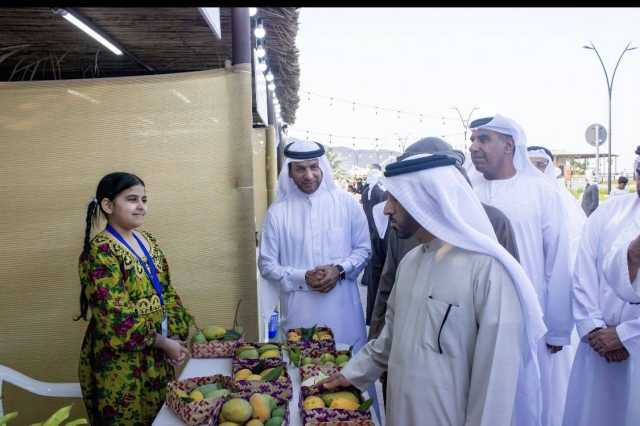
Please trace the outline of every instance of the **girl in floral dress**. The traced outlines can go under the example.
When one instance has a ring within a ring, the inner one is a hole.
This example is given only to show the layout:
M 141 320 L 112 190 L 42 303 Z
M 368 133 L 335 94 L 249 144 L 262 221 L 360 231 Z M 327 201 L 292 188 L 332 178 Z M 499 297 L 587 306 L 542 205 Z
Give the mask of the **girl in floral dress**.
M 79 264 L 81 287 L 79 318 L 86 319 L 90 310 L 90 319 L 82 345 L 79 367 L 79 376 L 84 402 L 92 425 L 150 425 L 163 403 L 167 381 L 174 379 L 174 368 L 183 364 L 190 355 L 183 342 L 187 337 L 192 318 L 185 309 L 171 282 L 167 260 L 154 237 L 146 231 L 136 230 L 143 224 L 147 199 L 144 182 L 133 174 L 117 172 L 103 177 L 98 186 L 96 196 L 89 204 L 87 212 L 84 245 Z M 97 221 L 99 214 L 105 215 L 108 223 L 107 228 L 90 239 L 92 225 Z

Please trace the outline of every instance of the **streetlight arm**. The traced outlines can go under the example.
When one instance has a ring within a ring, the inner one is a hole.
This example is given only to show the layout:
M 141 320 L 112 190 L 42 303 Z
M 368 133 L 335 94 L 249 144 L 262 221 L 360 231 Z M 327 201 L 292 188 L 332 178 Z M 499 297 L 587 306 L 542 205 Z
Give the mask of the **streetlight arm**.
M 607 89 L 610 97 L 611 95 L 611 86 L 607 71 L 603 61 L 598 51 L 595 46 L 591 43 L 592 48 L 596 54 L 601 64 L 603 71 L 605 75 L 607 85 Z
M 631 43 L 630 41 L 625 48 L 621 53 L 619 57 L 613 72 L 609 90 L 612 91 L 614 79 L 619 65 L 622 58 L 624 54 L 627 50 L 630 50 L 629 47 Z

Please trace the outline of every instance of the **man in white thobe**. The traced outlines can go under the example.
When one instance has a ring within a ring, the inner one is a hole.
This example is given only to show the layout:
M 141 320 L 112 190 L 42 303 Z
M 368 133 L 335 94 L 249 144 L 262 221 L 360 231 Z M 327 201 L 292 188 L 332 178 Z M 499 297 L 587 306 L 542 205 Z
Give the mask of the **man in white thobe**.
M 536 168 L 542 172 L 549 180 L 558 186 L 567 217 L 567 222 L 569 233 L 569 270 L 573 272 L 579 242 L 586 220 L 586 216 L 577 199 L 571 194 L 563 183 L 557 179 L 558 174 L 553 162 L 553 155 L 547 148 L 539 146 L 528 146 L 527 151 L 529 158 Z M 579 341 L 579 337 L 574 325 L 571 334 L 571 341 L 569 345 L 564 346 L 562 351 L 550 358 L 550 365 L 547 371 L 553 396 L 549 400 L 549 410 L 545 412 L 548 416 L 547 425 L 558 426 L 562 425 L 569 376 Z
M 396 281 L 388 301 L 385 324 L 379 336 L 370 342 L 336 375 L 326 380 L 322 385 L 329 390 L 353 384 L 362 389 L 388 370 L 386 419 L 388 425 L 450 425 L 519 426 L 540 425 L 539 371 L 536 358 L 537 342 L 545 333 L 541 310 L 533 286 L 519 264 L 498 242 L 490 222 L 481 204 L 462 175 L 455 167 L 455 159 L 445 155 L 420 154 L 386 166 L 385 185 L 389 193 L 385 211 L 393 227 L 403 239 L 412 235 L 422 243 L 405 255 L 399 266 Z
M 264 219 L 258 264 L 267 291 L 261 291 L 262 295 L 276 289 L 280 296 L 281 314 L 281 331 L 298 327 L 310 327 L 315 324 L 328 326 L 333 330 L 337 342 L 353 345 L 356 351 L 366 342 L 364 318 L 356 281 L 370 254 L 370 244 L 368 228 L 365 215 L 357 200 L 345 191 L 338 188 L 333 181 L 330 166 L 325 156 L 324 147 L 316 142 L 294 140 L 284 149 L 286 160 L 279 176 L 277 201 L 270 206 Z M 269 314 L 274 306 L 265 302 L 262 306 Z
M 472 130 L 470 151 L 472 163 L 467 171 L 475 192 L 482 202 L 498 208 L 508 217 L 514 230 L 520 257 L 520 262 L 534 286 L 544 313 L 544 318 L 548 331 L 544 340 L 540 342 L 538 354 L 542 380 L 543 410 L 543 425 L 549 426 L 562 417 L 562 404 L 557 404 L 566 391 L 570 371 L 566 370 L 563 377 L 557 377 L 561 373 L 552 369 L 553 357 L 561 356 L 562 347 L 570 344 L 570 337 L 574 323 L 571 311 L 571 276 L 569 268 L 569 237 L 566 212 L 557 185 L 547 180 L 528 159 L 525 134 L 517 123 L 507 117 L 496 115 L 474 121 L 469 125 Z
M 573 296 L 573 311 L 581 340 L 572 369 L 564 417 L 564 426 L 637 425 L 640 421 L 640 326 L 640 305 L 638 269 L 640 262 L 640 194 L 628 194 L 610 199 L 599 207 L 587 220 L 579 247 L 574 273 Z

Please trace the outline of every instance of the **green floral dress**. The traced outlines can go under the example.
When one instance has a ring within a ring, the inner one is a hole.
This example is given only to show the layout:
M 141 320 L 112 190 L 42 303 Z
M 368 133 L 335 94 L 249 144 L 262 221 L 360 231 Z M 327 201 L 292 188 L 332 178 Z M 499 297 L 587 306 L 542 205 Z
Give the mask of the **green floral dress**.
M 162 314 L 163 308 L 153 286 L 138 260 L 106 231 L 102 231 L 93 238 L 88 256 L 80 259 L 79 272 L 92 315 L 82 345 L 79 367 L 79 376 L 84 402 L 92 425 L 150 425 L 164 402 L 167 382 L 175 378 L 174 369 L 168 362 L 163 351 L 154 347 L 156 333 L 161 333 Z M 158 276 L 163 288 L 163 296 L 168 322 L 168 335 L 186 339 L 193 319 L 187 312 L 170 281 L 168 263 L 155 238 L 145 231 L 140 231 L 150 245 L 149 250 L 158 271 Z

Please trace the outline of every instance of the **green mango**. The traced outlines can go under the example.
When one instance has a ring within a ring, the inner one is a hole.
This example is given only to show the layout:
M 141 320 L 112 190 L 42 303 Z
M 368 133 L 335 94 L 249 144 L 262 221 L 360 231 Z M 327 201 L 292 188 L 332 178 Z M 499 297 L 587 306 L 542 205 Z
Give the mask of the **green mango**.
M 205 343 L 207 340 L 205 336 L 202 331 L 200 331 L 194 335 L 192 341 L 194 343 Z
M 226 330 L 226 331 L 223 337 L 223 341 L 235 341 L 241 338 L 242 334 L 239 332 L 235 330 Z
M 350 357 L 348 355 L 344 354 L 341 354 L 336 357 L 335 361 L 337 365 L 343 364 L 349 361 Z
M 212 391 L 207 394 L 203 395 L 205 399 L 212 400 L 220 398 L 229 395 L 231 392 L 227 389 L 217 389 L 219 390 Z
M 329 353 L 323 353 L 320 358 L 320 362 L 323 364 L 326 364 L 330 362 L 332 363 L 335 362 L 335 358 L 333 354 Z
M 313 359 L 310 357 L 305 357 L 302 362 L 302 364 L 303 366 L 308 365 L 313 363 Z
M 258 359 L 259 355 L 258 351 L 254 348 L 250 349 L 247 349 L 239 353 L 238 354 L 238 358 L 241 359 Z
M 281 426 L 283 422 L 283 417 L 273 416 L 269 420 L 268 419 L 264 425 L 265 426 Z
M 202 331 L 207 340 L 217 340 L 222 338 L 226 332 L 227 331 L 223 328 L 218 326 L 206 326 Z
M 267 344 L 260 346 L 258 349 L 259 354 L 261 355 L 265 352 L 271 350 L 278 350 L 279 352 L 279 348 L 277 345 L 273 344 Z
M 206 398 L 208 393 L 221 389 L 222 387 L 220 384 L 216 383 L 209 383 L 211 384 L 206 384 L 202 385 L 197 388 L 204 396 Z
M 285 412 L 285 408 L 283 407 L 278 407 L 274 409 L 273 410 L 271 413 L 271 417 L 280 417 L 284 418 Z

